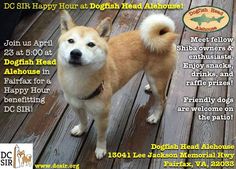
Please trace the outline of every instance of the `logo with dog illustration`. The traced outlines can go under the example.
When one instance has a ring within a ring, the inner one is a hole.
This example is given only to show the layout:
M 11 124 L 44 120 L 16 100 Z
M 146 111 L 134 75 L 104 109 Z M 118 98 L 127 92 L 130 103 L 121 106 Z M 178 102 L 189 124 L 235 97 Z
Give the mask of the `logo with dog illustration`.
M 14 144 L 10 143 L 8 144 L 0 144 L 0 169 L 32 169 L 33 167 L 33 144 Z
M 226 27 L 228 24 L 230 20 L 229 16 L 227 12 L 217 7 L 206 6 L 202 6 L 200 7 L 192 8 L 184 14 L 183 19 L 184 24 L 190 29 L 195 31 L 207 33 L 205 32 L 214 32 L 222 29 Z

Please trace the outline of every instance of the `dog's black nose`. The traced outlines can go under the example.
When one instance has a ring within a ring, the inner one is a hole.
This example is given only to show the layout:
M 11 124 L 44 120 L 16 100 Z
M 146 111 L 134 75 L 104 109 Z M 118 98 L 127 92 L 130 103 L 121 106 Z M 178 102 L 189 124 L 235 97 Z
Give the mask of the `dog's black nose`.
M 82 52 L 80 50 L 76 49 L 75 49 L 70 52 L 70 56 L 72 60 L 77 61 L 75 60 L 79 61 L 82 55 Z
M 69 63 L 73 65 L 82 65 L 81 61 L 82 53 L 79 49 L 75 49 L 70 52 L 70 56 Z

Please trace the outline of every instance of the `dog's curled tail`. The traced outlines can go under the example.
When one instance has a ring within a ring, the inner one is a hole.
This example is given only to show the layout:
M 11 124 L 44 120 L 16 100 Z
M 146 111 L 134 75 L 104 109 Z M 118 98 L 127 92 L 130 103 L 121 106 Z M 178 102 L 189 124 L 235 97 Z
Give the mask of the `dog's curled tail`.
M 157 52 L 161 52 L 170 49 L 169 47 L 173 45 L 172 44 L 175 40 L 177 36 L 178 35 L 174 33 L 175 27 L 175 25 L 173 21 L 168 17 L 162 14 L 153 14 L 144 19 L 145 20 L 141 23 L 140 30 L 141 38 L 143 41 L 146 47 L 152 52 L 156 51 Z

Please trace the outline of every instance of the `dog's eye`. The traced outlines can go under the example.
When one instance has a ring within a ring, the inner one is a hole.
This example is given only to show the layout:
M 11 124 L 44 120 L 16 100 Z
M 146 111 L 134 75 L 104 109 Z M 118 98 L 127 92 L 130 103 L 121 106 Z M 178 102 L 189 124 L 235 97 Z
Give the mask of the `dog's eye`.
M 70 43 L 74 43 L 75 42 L 74 39 L 69 39 L 68 42 Z
M 95 45 L 93 42 L 89 42 L 87 45 L 87 46 L 92 47 L 96 46 Z

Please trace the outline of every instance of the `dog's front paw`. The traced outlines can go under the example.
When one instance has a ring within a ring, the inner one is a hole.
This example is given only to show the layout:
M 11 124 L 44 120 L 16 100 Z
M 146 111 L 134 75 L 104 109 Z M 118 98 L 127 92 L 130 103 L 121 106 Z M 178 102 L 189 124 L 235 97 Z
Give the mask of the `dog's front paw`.
M 86 131 L 86 127 L 84 127 L 80 124 L 75 126 L 74 127 L 71 131 L 71 134 L 74 136 L 80 136 Z
M 158 122 L 159 118 L 154 114 L 150 115 L 146 120 L 148 123 L 152 124 L 156 124 Z
M 100 148 L 96 148 L 95 153 L 97 159 L 101 159 L 106 155 L 107 151 L 106 149 Z

